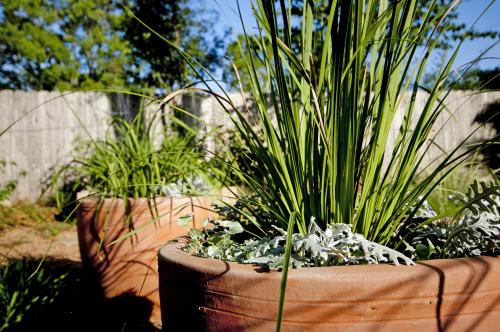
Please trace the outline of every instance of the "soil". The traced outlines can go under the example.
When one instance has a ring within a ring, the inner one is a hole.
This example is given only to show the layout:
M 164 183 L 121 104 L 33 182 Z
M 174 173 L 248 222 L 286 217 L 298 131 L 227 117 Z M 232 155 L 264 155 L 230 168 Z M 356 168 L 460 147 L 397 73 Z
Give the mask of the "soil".
M 0 206 L 0 264 L 13 260 L 24 258 L 34 260 L 44 258 L 65 260 L 75 262 L 80 262 L 80 258 L 76 228 L 73 222 L 67 223 L 56 221 L 54 217 L 56 210 L 53 208 L 36 205 L 17 204 L 12 206 Z
M 76 231 L 76 227 L 69 225 L 61 230 L 59 234 L 55 235 L 49 234 L 36 228 L 24 226 L 10 227 L 4 229 L 0 235 L 0 251 L 2 254 L 2 259 L 18 259 L 22 258 L 37 259 L 44 257 L 58 259 L 64 259 L 76 262 L 80 262 L 80 256 L 78 247 L 78 243 Z

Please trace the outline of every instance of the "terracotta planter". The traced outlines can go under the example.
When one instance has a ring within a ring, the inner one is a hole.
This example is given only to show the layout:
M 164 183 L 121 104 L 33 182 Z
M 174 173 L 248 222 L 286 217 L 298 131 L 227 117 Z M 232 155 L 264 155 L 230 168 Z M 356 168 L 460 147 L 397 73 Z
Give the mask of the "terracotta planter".
M 413 266 L 373 265 L 294 269 L 289 271 L 282 327 L 284 331 L 497 331 L 500 318 L 500 258 L 480 257 L 464 259 L 426 261 Z M 264 271 L 255 266 L 194 257 L 180 250 L 182 243 L 175 242 L 166 245 L 159 253 L 160 295 L 164 326 L 167 331 L 272 331 L 275 327 L 281 278 L 281 273 Z
M 157 253 L 159 248 L 163 243 L 188 232 L 191 227 L 201 227 L 204 220 L 211 215 L 211 200 L 207 198 L 170 198 L 164 197 L 156 199 L 156 212 L 152 215 L 147 199 L 129 199 L 130 204 L 127 212 L 123 200 L 108 198 L 99 203 L 98 198 L 87 198 L 82 200 L 77 212 L 77 224 L 79 244 L 82 261 L 85 269 L 102 290 L 102 294 L 105 298 L 110 299 L 121 296 L 136 296 L 147 300 L 151 308 L 150 321 L 156 325 L 161 325 L 161 317 L 159 307 L 157 260 Z M 133 235 L 114 244 L 110 243 L 131 233 L 125 222 L 127 214 L 130 218 L 131 224 L 136 231 Z M 178 222 L 178 218 L 193 212 L 193 219 L 189 226 L 181 226 Z M 153 215 L 158 217 L 155 222 Z

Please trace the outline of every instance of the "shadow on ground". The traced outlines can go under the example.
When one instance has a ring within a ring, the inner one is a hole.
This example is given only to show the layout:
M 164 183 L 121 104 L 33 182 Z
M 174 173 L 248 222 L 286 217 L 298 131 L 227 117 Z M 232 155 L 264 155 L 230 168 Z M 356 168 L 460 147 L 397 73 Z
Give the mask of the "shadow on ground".
M 131 295 L 125 295 L 108 300 L 104 300 L 83 273 L 81 264 L 67 260 L 46 259 L 41 268 L 31 279 L 30 276 L 37 268 L 39 261 L 33 260 L 23 260 L 11 261 L 6 265 L 0 267 L 0 331 L 103 331 L 149 331 L 157 331 L 148 320 L 152 305 L 142 298 Z

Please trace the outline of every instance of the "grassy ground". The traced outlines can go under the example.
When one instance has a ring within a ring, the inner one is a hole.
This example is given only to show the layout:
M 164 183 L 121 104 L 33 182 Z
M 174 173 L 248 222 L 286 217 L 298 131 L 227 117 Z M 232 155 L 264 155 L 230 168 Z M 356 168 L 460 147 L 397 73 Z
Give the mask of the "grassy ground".
M 75 223 L 66 224 L 55 220 L 56 209 L 40 205 L 16 203 L 11 206 L 0 205 L 0 331 L 118 331 L 156 331 L 148 321 L 147 305 L 140 297 L 128 296 L 105 300 L 100 295 L 97 287 L 90 283 L 81 266 Z
M 55 208 L 38 204 L 29 204 L 21 202 L 18 202 L 11 205 L 10 204 L 6 205 L 0 204 L 0 231 L 10 226 L 32 226 L 38 224 L 45 224 L 42 226 L 56 225 L 53 223 L 54 219 L 54 215 L 58 212 Z

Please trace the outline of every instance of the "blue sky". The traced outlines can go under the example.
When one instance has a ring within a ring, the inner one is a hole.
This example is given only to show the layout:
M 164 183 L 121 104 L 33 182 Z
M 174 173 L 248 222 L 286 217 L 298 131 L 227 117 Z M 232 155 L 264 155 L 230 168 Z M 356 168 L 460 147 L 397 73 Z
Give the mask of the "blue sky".
M 469 41 L 464 44 L 455 62 L 455 66 L 460 66 L 474 59 L 484 50 L 491 45 L 496 42 L 496 46 L 488 53 L 488 57 L 493 57 L 498 59 L 484 60 L 480 64 L 481 69 L 500 67 L 500 44 L 498 40 L 488 39 L 481 40 Z M 208 8 L 220 12 L 219 23 L 217 28 L 220 32 L 229 27 L 232 28 L 234 36 L 242 32 L 240 20 L 237 14 L 236 0 L 210 0 L 206 2 Z M 459 16 L 458 19 L 459 23 L 465 23 L 468 27 L 478 18 L 483 10 L 490 4 L 491 0 L 465 0 L 461 5 L 458 12 Z M 479 30 L 500 30 L 500 1 L 496 1 L 482 17 L 475 27 Z M 253 25 L 252 15 L 249 0 L 240 0 L 240 6 L 247 28 Z

